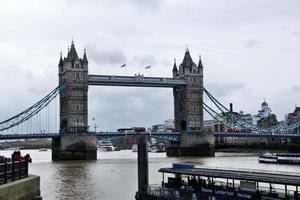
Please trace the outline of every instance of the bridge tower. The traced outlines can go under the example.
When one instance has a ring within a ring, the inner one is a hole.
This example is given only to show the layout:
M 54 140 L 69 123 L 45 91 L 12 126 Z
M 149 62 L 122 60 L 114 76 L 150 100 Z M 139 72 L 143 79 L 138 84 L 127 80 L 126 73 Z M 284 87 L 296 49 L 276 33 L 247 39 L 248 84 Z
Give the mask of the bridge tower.
M 175 87 L 173 90 L 174 102 L 175 130 L 181 132 L 181 138 L 179 143 L 172 143 L 167 149 L 167 155 L 170 156 L 207 156 L 214 155 L 214 138 L 212 134 L 204 131 L 203 124 L 203 67 L 202 62 L 200 56 L 198 66 L 194 63 L 190 54 L 189 49 L 187 49 L 184 56 L 183 60 L 178 69 L 175 60 L 173 67 L 173 78 L 185 78 L 186 86 Z
M 175 128 L 177 131 L 196 130 L 201 130 L 203 126 L 203 109 L 201 109 L 203 104 L 203 68 L 202 63 L 200 57 L 198 66 L 194 63 L 191 57 L 188 49 L 187 49 L 182 63 L 179 66 L 179 70 L 178 72 L 176 64 L 174 61 L 173 72 L 173 78 L 179 77 L 183 77 L 187 84 L 185 87 L 177 87 L 173 89 L 174 101 L 175 124 Z
M 91 159 L 96 159 L 97 155 L 96 140 L 96 135 L 88 132 L 88 61 L 85 50 L 83 57 L 79 58 L 72 40 L 71 48 L 68 51 L 67 57 L 63 58 L 61 54 L 58 67 L 59 69 L 59 84 L 65 84 L 65 88 L 60 94 L 60 138 L 54 139 L 52 143 L 52 160 L 72 160 L 76 159 L 80 160 Z

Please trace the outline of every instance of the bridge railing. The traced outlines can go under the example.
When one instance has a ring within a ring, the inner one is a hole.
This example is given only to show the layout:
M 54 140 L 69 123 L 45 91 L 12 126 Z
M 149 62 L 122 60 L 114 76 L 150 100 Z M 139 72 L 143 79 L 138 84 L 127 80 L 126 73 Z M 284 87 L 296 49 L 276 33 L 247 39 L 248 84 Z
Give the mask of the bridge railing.
M 3 184 L 17 180 L 24 178 L 28 176 L 28 162 L 26 161 L 7 161 L 3 163 L 0 163 L 0 185 Z
M 60 128 L 60 131 L 58 132 L 63 133 L 85 133 L 89 132 L 89 127 L 70 127 L 66 128 Z

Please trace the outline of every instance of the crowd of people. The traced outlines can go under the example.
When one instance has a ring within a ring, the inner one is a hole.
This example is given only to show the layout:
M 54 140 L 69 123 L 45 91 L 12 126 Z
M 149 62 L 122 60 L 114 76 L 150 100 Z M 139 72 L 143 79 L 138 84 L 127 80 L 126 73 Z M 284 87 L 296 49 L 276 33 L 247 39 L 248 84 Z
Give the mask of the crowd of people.
M 26 154 L 24 157 L 22 156 L 20 151 L 14 151 L 14 152 L 11 157 L 11 160 L 14 161 L 26 161 L 30 163 L 32 162 L 32 160 L 29 154 Z
M 20 151 L 14 151 L 11 156 L 11 158 L 8 158 L 4 156 L 0 156 L 0 163 L 15 161 L 26 161 L 30 163 L 32 162 L 32 160 L 29 154 L 27 154 L 24 156 L 22 156 Z

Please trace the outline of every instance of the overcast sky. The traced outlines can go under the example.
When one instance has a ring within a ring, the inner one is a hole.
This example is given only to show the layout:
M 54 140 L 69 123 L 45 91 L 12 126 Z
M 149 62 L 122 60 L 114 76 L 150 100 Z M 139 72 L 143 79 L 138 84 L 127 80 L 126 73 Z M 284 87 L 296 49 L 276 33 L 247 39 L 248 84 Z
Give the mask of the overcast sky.
M 21 1 L 1 0 L 0 5 L 0 90 L 1 94 L 0 107 L 0 121 L 20 112 L 40 99 L 56 86 L 58 81 L 57 68 L 60 50 L 65 57 L 73 36 L 78 55 L 82 56 L 85 47 L 89 61 L 89 74 L 106 74 L 133 75 L 140 72 L 147 76 L 171 76 L 174 57 L 178 64 L 182 61 L 186 47 L 190 49 L 194 62 L 198 63 L 200 53 L 204 67 L 205 87 L 223 103 L 227 105 L 233 101 L 236 112 L 242 110 L 247 113 L 257 114 L 264 97 L 278 118 L 283 119 L 285 113 L 292 112 L 296 104 L 300 105 L 300 81 L 299 77 L 300 59 L 300 0 L 294 0 L 178 0 L 91 0 L 87 1 L 69 0 L 36 1 L 32 0 Z M 145 126 L 160 123 L 174 116 L 172 89 L 146 88 L 98 87 L 92 85 L 89 89 L 89 111 L 90 125 L 96 122 L 100 130 L 114 130 L 120 127 Z M 125 63 L 127 64 L 127 70 L 119 67 Z M 146 65 L 151 65 L 153 70 L 145 69 Z M 95 122 L 90 120 L 95 117 Z

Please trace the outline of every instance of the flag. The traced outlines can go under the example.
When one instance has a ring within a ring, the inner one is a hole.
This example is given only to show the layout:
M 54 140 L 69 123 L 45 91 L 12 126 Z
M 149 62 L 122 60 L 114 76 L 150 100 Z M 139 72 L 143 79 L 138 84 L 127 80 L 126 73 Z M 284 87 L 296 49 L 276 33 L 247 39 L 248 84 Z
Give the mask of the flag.
M 145 69 L 150 69 L 152 67 L 150 66 L 146 66 Z
M 126 64 L 122 64 L 124 65 L 121 65 L 121 68 L 126 67 Z

